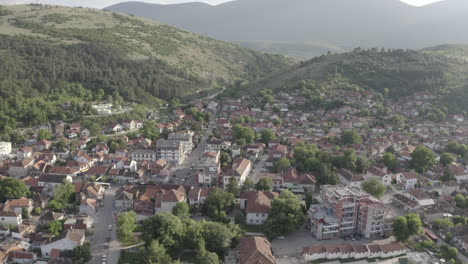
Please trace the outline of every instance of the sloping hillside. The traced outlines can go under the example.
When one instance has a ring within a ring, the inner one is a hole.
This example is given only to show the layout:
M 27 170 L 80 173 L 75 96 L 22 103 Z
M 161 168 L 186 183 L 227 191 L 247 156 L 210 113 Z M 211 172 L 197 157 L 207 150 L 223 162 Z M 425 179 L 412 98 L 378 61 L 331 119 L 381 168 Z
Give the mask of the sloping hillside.
M 157 102 L 158 98 L 167 100 L 179 98 L 215 88 L 226 83 L 239 79 L 252 81 L 290 65 L 293 61 L 283 56 L 260 53 L 235 45 L 200 36 L 163 24 L 116 13 L 91 9 L 31 5 L 2 7 L 0 11 L 0 131 L 3 119 L 12 127 L 17 120 L 29 123 L 39 123 L 55 118 L 63 118 L 57 108 L 59 104 L 73 100 L 81 103 L 108 98 L 147 104 Z
M 204 35 L 237 43 L 262 50 L 282 51 L 286 54 L 304 57 L 323 54 L 323 49 L 334 51 L 350 50 L 359 46 L 365 48 L 381 47 L 392 48 L 420 48 L 447 43 L 468 43 L 468 36 L 464 33 L 468 23 L 466 12 L 468 8 L 468 0 L 447 0 L 421 7 L 408 5 L 398 0 L 297 0 L 237 0 L 216 6 L 201 4 L 185 4 L 167 5 L 147 4 L 140 2 L 126 2 L 111 6 L 107 9 L 154 19 Z M 299 47 L 296 43 L 303 43 Z
M 451 45 L 445 48 L 441 47 L 425 49 L 424 51 L 406 50 L 384 50 L 376 49 L 368 50 L 356 49 L 352 52 L 324 55 L 298 64 L 283 72 L 257 82 L 254 86 L 260 88 L 269 88 L 281 90 L 300 89 L 307 87 L 319 91 L 329 93 L 338 93 L 343 90 L 349 89 L 358 90 L 374 90 L 389 98 L 396 98 L 413 94 L 419 92 L 428 92 L 437 96 L 439 103 L 448 107 L 451 112 L 460 112 L 467 111 L 468 93 L 468 62 L 462 58 L 468 54 L 462 51 L 467 47 L 459 46 L 454 50 Z M 456 51 L 458 52 L 456 57 L 451 55 Z

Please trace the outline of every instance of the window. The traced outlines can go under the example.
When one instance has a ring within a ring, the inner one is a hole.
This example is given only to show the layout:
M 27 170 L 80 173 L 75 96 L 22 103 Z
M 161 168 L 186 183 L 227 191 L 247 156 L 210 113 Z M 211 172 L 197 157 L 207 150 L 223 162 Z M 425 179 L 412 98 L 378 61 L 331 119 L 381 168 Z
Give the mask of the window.
M 256 216 L 257 217 L 260 215 L 257 213 Z

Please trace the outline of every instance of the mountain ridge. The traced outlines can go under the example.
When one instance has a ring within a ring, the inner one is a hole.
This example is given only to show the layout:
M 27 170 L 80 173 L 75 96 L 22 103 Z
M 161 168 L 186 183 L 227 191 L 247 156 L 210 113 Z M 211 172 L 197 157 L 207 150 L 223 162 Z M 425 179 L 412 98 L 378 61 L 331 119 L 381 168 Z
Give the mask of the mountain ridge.
M 456 0 L 448 0 L 419 7 L 413 6 L 397 0 L 371 1 L 367 0 L 350 1 L 338 0 L 308 0 L 292 0 L 284 5 L 284 1 L 268 0 L 253 0 L 247 1 L 240 0 L 213 6 L 207 6 L 186 12 L 186 4 L 162 5 L 137 2 L 125 2 L 105 8 L 106 9 L 159 20 L 197 33 L 218 39 L 239 43 L 256 48 L 262 42 L 278 45 L 287 42 L 287 44 L 303 42 L 328 43 L 331 51 L 344 51 L 360 46 L 364 48 L 380 47 L 391 48 L 408 48 L 417 49 L 447 43 L 468 43 L 468 36 L 462 33 L 468 24 L 468 18 L 464 15 L 463 10 L 468 10 L 468 3 Z M 322 54 L 322 47 L 319 52 L 310 52 L 305 58 Z M 259 48 L 263 51 L 270 50 Z

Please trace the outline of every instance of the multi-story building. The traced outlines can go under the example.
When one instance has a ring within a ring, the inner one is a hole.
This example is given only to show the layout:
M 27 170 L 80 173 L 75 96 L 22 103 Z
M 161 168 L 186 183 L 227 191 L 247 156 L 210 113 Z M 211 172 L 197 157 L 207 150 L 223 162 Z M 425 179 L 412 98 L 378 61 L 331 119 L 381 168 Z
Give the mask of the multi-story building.
M 170 162 L 176 163 L 177 164 L 181 164 L 185 158 L 184 152 L 184 148 L 182 142 L 179 140 L 167 140 L 161 139 L 157 141 L 156 150 L 158 160 L 159 159 L 164 159 Z
M 177 140 L 181 142 L 183 149 L 183 153 L 185 154 L 190 154 L 193 148 L 193 143 L 192 139 L 194 134 L 192 133 L 194 132 L 189 132 L 187 133 L 170 133 L 168 137 L 168 140 Z
M 239 158 L 233 162 L 232 168 L 225 172 L 223 176 L 223 186 L 225 189 L 228 184 L 231 177 L 236 177 L 239 184 L 243 184 L 244 182 L 247 178 L 251 171 L 253 166 L 253 162 L 247 159 L 243 158 Z
M 308 216 L 310 220 L 310 226 L 312 234 L 318 239 L 328 239 L 353 235 L 362 235 L 367 238 L 377 235 L 384 235 L 389 227 L 385 219 L 386 207 L 382 202 L 356 187 L 348 187 L 324 185 L 321 189 L 321 194 L 318 198 L 320 203 L 311 206 L 308 212 Z
M 220 163 L 220 151 L 211 151 L 209 152 L 205 152 L 201 157 L 199 162 L 195 168 L 197 172 L 197 179 L 199 184 L 204 185 L 210 186 L 216 179 L 217 181 L 221 170 Z
M 157 155 L 157 153 L 155 149 L 134 149 L 131 154 L 132 161 L 133 160 L 138 162 L 147 161 L 154 162 L 158 160 Z
M 0 160 L 2 157 L 6 157 L 10 155 L 12 151 L 12 143 L 10 142 L 0 142 Z

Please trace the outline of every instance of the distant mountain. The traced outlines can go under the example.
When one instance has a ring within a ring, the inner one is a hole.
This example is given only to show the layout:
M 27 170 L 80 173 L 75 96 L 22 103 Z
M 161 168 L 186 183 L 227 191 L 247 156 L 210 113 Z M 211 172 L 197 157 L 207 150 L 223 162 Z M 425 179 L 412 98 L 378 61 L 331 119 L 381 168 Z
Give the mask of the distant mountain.
M 420 7 L 408 5 L 398 0 L 238 0 L 215 6 L 199 3 L 193 3 L 170 5 L 146 4 L 141 2 L 126 2 L 111 6 L 107 9 L 157 20 L 189 30 L 196 33 L 227 41 L 239 43 L 262 50 L 279 51 L 287 54 L 308 56 L 320 54 L 325 50 L 347 50 L 359 46 L 365 48 L 376 47 L 399 48 L 420 48 L 447 43 L 468 43 L 468 34 L 465 34 L 468 23 L 468 0 L 447 0 Z

